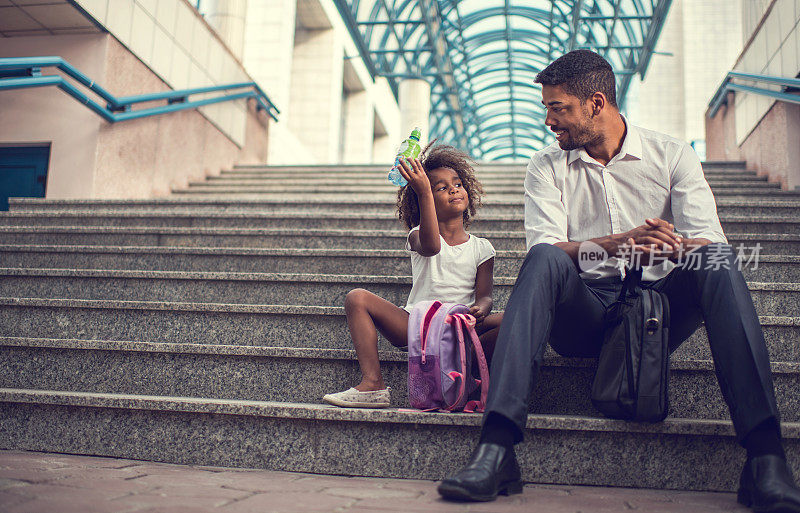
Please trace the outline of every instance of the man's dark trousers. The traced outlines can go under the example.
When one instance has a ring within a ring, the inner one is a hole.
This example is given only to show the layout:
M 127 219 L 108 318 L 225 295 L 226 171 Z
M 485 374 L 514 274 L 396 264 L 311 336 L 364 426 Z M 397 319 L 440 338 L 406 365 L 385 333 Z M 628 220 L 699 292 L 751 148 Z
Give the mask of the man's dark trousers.
M 602 328 L 605 309 L 619 294 L 621 279 L 582 280 L 574 263 L 564 250 L 543 242 L 532 247 L 524 261 L 505 311 L 490 369 L 491 382 L 485 415 L 497 413 L 513 421 L 517 425 L 516 442 L 521 441 L 528 410 L 529 396 L 533 388 L 547 341 L 561 356 L 594 357 L 599 355 L 603 337 Z M 669 298 L 671 319 L 670 328 L 670 349 L 674 350 L 696 330 L 704 319 L 718 380 L 740 442 L 755 427 L 768 418 L 778 418 L 768 355 L 761 327 L 748 289 L 732 248 L 725 244 L 713 244 L 696 249 L 694 259 L 676 267 L 664 278 L 646 285 L 664 292 Z

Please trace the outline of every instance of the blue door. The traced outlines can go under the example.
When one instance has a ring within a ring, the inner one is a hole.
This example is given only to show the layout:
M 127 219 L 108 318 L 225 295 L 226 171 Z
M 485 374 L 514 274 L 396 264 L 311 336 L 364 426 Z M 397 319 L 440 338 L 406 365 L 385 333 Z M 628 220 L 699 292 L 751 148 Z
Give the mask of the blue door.
M 50 146 L 44 147 L 0 147 L 0 211 L 9 210 L 8 197 L 45 197 Z

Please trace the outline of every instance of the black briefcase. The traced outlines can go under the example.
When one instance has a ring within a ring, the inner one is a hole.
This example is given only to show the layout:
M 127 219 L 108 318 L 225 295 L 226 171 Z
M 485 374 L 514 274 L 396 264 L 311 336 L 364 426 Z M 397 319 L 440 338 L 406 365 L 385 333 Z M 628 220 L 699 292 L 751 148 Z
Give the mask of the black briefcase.
M 597 371 L 593 382 L 591 396 L 592 402 L 598 410 L 608 417 L 626 420 L 656 422 L 662 421 L 668 415 L 669 329 L 669 305 L 666 295 L 654 290 L 641 287 L 641 269 L 627 271 L 619 298 L 606 310 L 604 326 L 604 341 L 599 358 Z

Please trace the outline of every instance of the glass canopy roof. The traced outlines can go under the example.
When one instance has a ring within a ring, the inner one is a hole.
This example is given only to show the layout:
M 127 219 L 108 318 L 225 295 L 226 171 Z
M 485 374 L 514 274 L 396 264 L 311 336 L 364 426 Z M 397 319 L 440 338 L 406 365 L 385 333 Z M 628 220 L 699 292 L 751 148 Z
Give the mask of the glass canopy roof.
M 586 48 L 599 52 L 610 62 L 617 75 L 618 104 L 623 107 L 630 82 L 636 74 L 643 78 L 672 0 L 334 0 L 358 47 L 361 56 L 372 75 L 387 77 L 396 94 L 399 81 L 405 78 L 424 78 L 431 83 L 431 138 L 438 137 L 468 150 L 478 160 L 528 159 L 531 153 L 554 140 L 543 124 L 544 115 L 539 86 L 533 82 L 536 73 L 557 57 L 573 49 Z

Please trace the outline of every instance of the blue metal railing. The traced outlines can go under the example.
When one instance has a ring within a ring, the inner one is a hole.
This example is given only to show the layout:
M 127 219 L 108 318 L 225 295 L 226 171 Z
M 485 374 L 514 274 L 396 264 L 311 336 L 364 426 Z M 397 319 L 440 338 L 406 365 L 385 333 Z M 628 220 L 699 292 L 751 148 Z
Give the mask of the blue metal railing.
M 713 97 L 709 105 L 709 117 L 714 117 L 722 105 L 726 104 L 727 100 L 727 93 L 730 91 L 737 91 L 752 94 L 756 94 L 773 98 L 781 101 L 800 104 L 800 95 L 791 93 L 785 91 L 786 88 L 800 88 L 800 79 L 778 77 L 730 71 L 727 75 Z M 781 85 L 783 90 L 776 90 L 744 85 L 732 82 L 735 80 L 740 80 L 770 84 Z
M 214 86 L 169 91 L 117 98 L 60 57 L 54 56 L 45 57 L 0 58 L 0 91 L 5 90 L 55 86 L 74 98 L 107 121 L 112 123 L 190 109 L 212 104 L 241 99 L 254 98 L 258 110 L 263 110 L 277 122 L 279 111 L 259 86 L 253 82 L 245 82 Z M 92 99 L 83 91 L 60 75 L 41 75 L 41 69 L 47 67 L 56 68 L 107 102 L 105 106 Z M 133 110 L 132 105 L 159 100 L 166 100 L 168 104 Z M 218 96 L 190 101 L 189 96 L 219 92 L 227 92 Z

